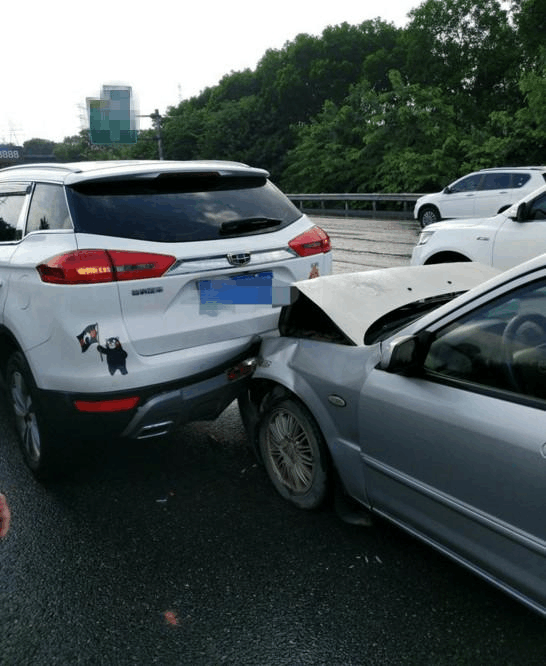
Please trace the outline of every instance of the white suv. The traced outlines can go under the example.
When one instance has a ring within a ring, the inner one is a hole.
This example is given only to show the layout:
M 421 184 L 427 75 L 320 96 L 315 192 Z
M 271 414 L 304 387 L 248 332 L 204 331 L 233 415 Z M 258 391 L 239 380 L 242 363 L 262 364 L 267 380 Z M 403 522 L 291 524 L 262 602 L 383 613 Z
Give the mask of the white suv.
M 411 262 L 413 265 L 442 263 L 458 261 L 475 261 L 504 270 L 546 252 L 546 185 L 543 186 L 503 212 L 490 218 L 449 221 L 437 223 L 422 231 L 417 245 L 413 250 Z
M 513 167 L 484 169 L 470 174 L 456 181 L 440 192 L 423 196 L 417 200 L 414 210 L 414 217 L 419 220 L 421 228 L 445 218 L 464 218 L 492 216 L 504 210 L 546 182 L 546 167 Z
M 332 263 L 329 237 L 300 212 L 269 180 L 266 171 L 231 162 L 98 162 L 17 166 L 0 170 L 0 363 L 26 462 L 39 479 L 60 468 L 76 441 L 117 436 L 143 438 L 163 435 L 186 421 L 215 418 L 242 391 L 252 372 L 260 334 L 277 326 L 279 307 L 292 281 L 330 273 Z

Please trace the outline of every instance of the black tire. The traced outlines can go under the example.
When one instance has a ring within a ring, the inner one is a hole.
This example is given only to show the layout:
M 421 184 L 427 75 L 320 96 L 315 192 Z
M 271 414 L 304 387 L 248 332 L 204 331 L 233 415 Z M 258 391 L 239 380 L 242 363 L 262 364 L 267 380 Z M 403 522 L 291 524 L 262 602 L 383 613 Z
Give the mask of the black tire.
M 436 207 L 432 206 L 424 206 L 419 210 L 418 217 L 421 228 L 424 228 L 430 224 L 440 221 L 441 217 L 439 211 Z
M 325 442 L 319 428 L 311 414 L 302 404 L 291 398 L 270 396 L 265 399 L 259 423 L 258 436 L 260 452 L 268 475 L 273 485 L 279 494 L 298 508 L 307 510 L 319 508 L 325 501 L 330 491 L 329 459 Z
M 21 450 L 26 463 L 36 477 L 41 480 L 51 478 L 59 470 L 58 449 L 52 431 L 40 411 L 35 384 L 29 367 L 23 354 L 15 351 L 9 358 L 6 368 L 6 377 L 8 396 L 12 411 Z

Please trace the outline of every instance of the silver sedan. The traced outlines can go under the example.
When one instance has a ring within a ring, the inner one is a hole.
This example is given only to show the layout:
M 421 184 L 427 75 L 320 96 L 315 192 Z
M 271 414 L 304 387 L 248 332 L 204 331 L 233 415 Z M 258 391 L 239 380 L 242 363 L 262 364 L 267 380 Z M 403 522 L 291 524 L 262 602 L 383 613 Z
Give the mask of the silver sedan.
M 317 509 L 337 487 L 346 504 L 354 504 L 365 523 L 375 513 L 393 522 L 546 616 L 546 255 L 504 273 L 473 263 L 397 268 L 331 276 L 295 283 L 291 303 L 283 308 L 278 333 L 264 338 L 250 390 L 239 402 L 246 430 L 276 491 L 299 509 Z

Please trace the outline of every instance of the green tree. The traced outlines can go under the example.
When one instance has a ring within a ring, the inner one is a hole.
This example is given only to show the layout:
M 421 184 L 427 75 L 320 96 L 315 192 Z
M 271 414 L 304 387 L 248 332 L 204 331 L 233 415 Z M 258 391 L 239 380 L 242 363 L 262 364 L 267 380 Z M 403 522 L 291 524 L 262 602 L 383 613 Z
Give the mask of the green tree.
M 404 83 L 400 72 L 393 70 L 389 75 L 391 90 L 377 93 L 368 82 L 364 81 L 353 87 L 344 104 L 340 108 L 327 101 L 321 114 L 312 122 L 300 130 L 298 144 L 289 154 L 288 165 L 282 180 L 283 187 L 292 191 L 313 191 L 408 192 L 435 189 L 457 174 L 457 168 L 461 155 L 455 122 L 456 114 L 452 106 L 446 103 L 439 88 Z
M 24 142 L 23 147 L 25 156 L 38 157 L 50 157 L 53 153 L 55 142 L 49 140 L 38 138 L 33 138 Z
M 507 10 L 499 0 L 427 0 L 410 13 L 410 21 L 404 33 L 404 40 L 407 56 L 405 74 L 408 80 L 425 85 L 439 86 L 467 124 L 478 125 L 485 120 L 492 109 L 513 109 L 520 102 L 517 85 L 520 64 L 517 55 L 517 35 Z

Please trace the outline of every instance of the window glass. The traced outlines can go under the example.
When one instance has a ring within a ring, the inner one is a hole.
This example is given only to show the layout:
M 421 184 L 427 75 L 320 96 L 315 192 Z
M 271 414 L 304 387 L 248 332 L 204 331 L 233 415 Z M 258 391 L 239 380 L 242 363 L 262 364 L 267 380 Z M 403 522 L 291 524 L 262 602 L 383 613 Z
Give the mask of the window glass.
M 425 368 L 428 372 L 473 383 L 478 385 L 516 392 L 524 396 L 546 400 L 546 281 L 541 280 L 502 297 L 475 311 L 442 330 L 436 335 L 425 361 Z
M 0 183 L 0 242 L 17 240 L 21 238 L 21 231 L 17 229 L 17 226 L 26 195 L 27 189 L 27 185 L 19 183 Z
M 514 173 L 513 175 L 512 188 L 520 188 L 524 186 L 530 179 L 530 174 L 520 173 Z
M 546 219 L 546 194 L 543 194 L 535 199 L 530 205 L 529 210 L 529 219 L 538 219 L 542 220 Z
M 263 177 L 227 177 L 216 174 L 167 174 L 158 178 L 135 178 L 128 180 L 83 182 L 68 188 L 67 193 L 75 229 L 79 232 L 163 242 L 185 242 L 244 236 L 282 229 L 301 217 L 302 213 L 270 182 Z
M 42 184 L 37 184 L 32 197 L 27 223 L 26 233 L 39 230 L 68 229 L 72 227 L 65 198 L 63 187 L 58 185 Z
M 462 192 L 473 191 L 477 189 L 480 181 L 482 177 L 479 173 L 462 179 L 451 186 L 450 187 L 451 192 L 455 193 L 458 192 Z
M 484 177 L 480 189 L 485 190 L 506 189 L 510 188 L 511 174 L 509 173 L 487 173 Z

